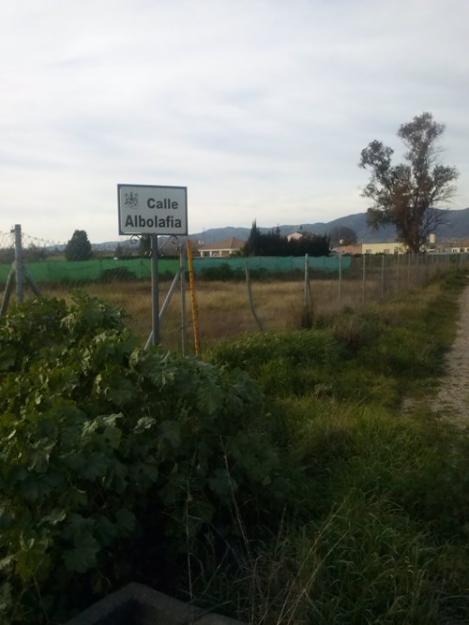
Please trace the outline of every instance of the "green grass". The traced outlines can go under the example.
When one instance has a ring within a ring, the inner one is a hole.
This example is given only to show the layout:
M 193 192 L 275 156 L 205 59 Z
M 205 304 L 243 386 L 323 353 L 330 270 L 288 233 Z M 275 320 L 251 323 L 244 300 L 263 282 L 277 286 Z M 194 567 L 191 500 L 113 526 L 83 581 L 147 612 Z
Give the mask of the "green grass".
M 200 573 L 193 582 L 198 600 L 209 604 L 218 603 L 228 613 L 253 623 L 313 623 L 317 625 L 434 625 L 469 622 L 469 442 L 465 433 L 439 421 L 431 412 L 431 400 L 436 381 L 443 370 L 443 357 L 454 337 L 458 308 L 457 297 L 466 280 L 455 272 L 442 283 L 435 282 L 412 296 L 360 312 L 343 312 L 327 324 L 320 322 L 313 329 L 290 333 L 252 336 L 220 346 L 209 357 L 218 364 L 247 371 L 262 386 L 267 398 L 268 418 L 267 427 L 282 452 L 284 477 L 290 481 L 283 517 L 262 528 L 246 524 L 235 563 L 222 561 L 215 580 Z M 412 396 L 423 398 L 411 412 L 401 413 L 402 398 Z
M 129 581 L 139 581 L 253 624 L 376 625 L 436 625 L 469 623 L 469 443 L 466 433 L 438 420 L 431 412 L 431 400 L 444 365 L 443 357 L 455 335 L 459 294 L 466 280 L 456 273 L 402 298 L 355 312 L 344 311 L 327 320 L 318 318 L 310 330 L 252 335 L 220 345 L 207 356 L 216 366 L 157 350 L 139 351 L 116 310 L 85 296 L 70 304 L 42 299 L 19 308 L 1 322 L 1 342 L 3 371 L 0 466 L 0 611 L 11 624 L 66 622 L 70 614 Z M 417 397 L 412 409 L 402 410 L 402 399 Z

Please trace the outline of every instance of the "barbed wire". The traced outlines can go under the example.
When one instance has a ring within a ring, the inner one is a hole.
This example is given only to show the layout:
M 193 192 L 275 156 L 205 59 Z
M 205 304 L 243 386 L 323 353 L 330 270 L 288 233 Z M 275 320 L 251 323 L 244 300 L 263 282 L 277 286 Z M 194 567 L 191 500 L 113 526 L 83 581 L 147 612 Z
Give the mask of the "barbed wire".
M 65 246 L 67 242 L 48 239 L 31 235 L 27 233 L 23 232 L 22 235 L 23 241 L 23 245 L 28 243 L 37 247 L 58 247 Z
M 23 231 L 22 236 L 23 248 L 32 247 L 43 248 L 45 249 L 62 248 L 67 245 L 67 241 L 62 241 L 53 239 L 49 239 L 33 235 Z M 160 253 L 173 244 L 178 252 L 185 242 L 185 237 L 167 236 L 160 244 L 159 249 Z M 14 229 L 8 232 L 0 231 L 0 249 L 5 249 L 14 247 Z M 126 240 L 117 242 L 118 245 L 124 245 L 129 243 L 133 247 L 138 241 L 139 245 L 142 238 L 149 235 L 132 235 Z M 151 249 L 146 253 L 151 256 Z
M 12 233 L 10 232 L 4 232 L 0 231 L 0 249 L 5 249 L 13 247 L 14 242 L 14 238 Z

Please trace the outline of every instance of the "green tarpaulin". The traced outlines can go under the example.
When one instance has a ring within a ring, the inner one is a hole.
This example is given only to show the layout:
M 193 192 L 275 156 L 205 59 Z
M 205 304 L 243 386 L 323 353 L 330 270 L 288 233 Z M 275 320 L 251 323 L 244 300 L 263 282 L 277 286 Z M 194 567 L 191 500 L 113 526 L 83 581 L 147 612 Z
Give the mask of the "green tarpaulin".
M 96 281 L 111 278 L 114 273 L 118 276 L 119 271 L 130 278 L 145 279 L 150 277 L 150 259 L 115 260 L 111 259 L 102 259 L 76 262 L 66 261 L 46 261 L 27 263 L 27 269 L 32 278 L 38 283 L 56 283 Z M 228 265 L 232 271 L 243 271 L 246 263 L 251 270 L 263 270 L 269 273 L 284 273 L 304 269 L 304 257 L 238 257 L 230 258 L 198 258 L 194 260 L 196 274 L 203 274 L 203 270 Z M 337 272 L 339 260 L 335 255 L 330 257 L 308 257 L 308 265 L 312 270 L 328 272 Z M 160 259 L 159 264 L 161 274 L 173 275 L 178 270 L 179 261 L 175 259 Z M 5 283 L 10 268 L 10 264 L 0 264 L 0 282 Z M 342 257 L 342 269 L 346 270 L 351 266 L 351 257 Z

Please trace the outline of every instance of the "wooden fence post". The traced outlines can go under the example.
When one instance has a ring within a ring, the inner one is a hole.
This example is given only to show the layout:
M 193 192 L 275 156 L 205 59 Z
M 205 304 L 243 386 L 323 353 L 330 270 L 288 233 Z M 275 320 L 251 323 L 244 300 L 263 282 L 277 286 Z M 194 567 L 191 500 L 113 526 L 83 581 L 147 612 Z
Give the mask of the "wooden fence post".
M 251 312 L 257 324 L 260 331 L 263 332 L 264 330 L 263 325 L 261 321 L 256 312 L 252 294 L 250 275 L 247 263 L 245 260 L 245 269 L 246 283 L 248 295 L 249 304 L 250 306 Z

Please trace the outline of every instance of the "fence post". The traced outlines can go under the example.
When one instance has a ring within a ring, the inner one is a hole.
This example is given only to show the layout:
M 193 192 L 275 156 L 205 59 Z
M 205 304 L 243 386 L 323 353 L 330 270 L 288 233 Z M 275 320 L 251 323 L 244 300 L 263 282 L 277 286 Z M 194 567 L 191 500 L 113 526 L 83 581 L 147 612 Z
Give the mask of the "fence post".
M 16 288 L 16 297 L 18 303 L 22 303 L 24 299 L 24 271 L 22 247 L 22 242 L 21 225 L 17 224 L 14 226 L 15 244 L 15 266 Z
M 264 330 L 263 325 L 261 321 L 256 312 L 252 294 L 250 276 L 248 266 L 245 260 L 245 272 L 247 289 L 250 308 L 253 316 L 258 326 L 260 331 L 263 332 Z
M 180 277 L 178 271 L 175 275 L 172 281 L 168 291 L 166 295 L 162 305 L 159 309 L 159 318 L 158 323 L 159 333 L 161 336 L 161 324 L 163 320 L 165 313 L 171 302 L 172 297 Z M 144 348 L 148 349 L 151 344 L 153 344 L 153 329 L 149 336 Z
M 151 268 L 152 312 L 152 327 L 151 344 L 154 346 L 159 344 L 160 340 L 159 306 L 159 281 L 158 242 L 158 235 L 152 234 L 151 237 Z
M 366 298 L 366 253 L 362 254 L 362 303 L 365 304 Z
M 197 300 L 195 288 L 195 281 L 193 264 L 191 240 L 187 239 L 187 253 L 189 276 L 189 283 L 191 296 L 192 308 L 193 331 L 194 335 L 194 349 L 196 355 L 200 355 L 200 330 L 199 321 Z
M 182 244 L 180 247 L 180 256 L 179 260 L 180 266 L 180 286 L 181 308 L 181 352 L 183 356 L 185 355 L 186 335 L 186 289 L 185 262 L 184 247 Z
M 399 251 L 396 256 L 396 292 L 399 293 L 400 285 L 400 256 Z
M 383 252 L 381 259 L 381 299 L 384 299 L 385 287 L 385 255 Z
M 342 296 L 342 255 L 339 251 L 338 260 L 338 300 L 339 304 L 340 304 Z

